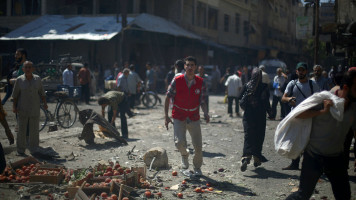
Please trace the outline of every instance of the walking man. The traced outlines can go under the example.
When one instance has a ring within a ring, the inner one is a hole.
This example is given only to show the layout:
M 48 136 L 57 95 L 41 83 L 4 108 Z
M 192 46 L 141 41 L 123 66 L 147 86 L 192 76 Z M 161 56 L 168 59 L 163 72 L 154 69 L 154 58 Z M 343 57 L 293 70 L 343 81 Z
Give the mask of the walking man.
M 34 70 L 33 63 L 29 61 L 25 61 L 23 67 L 24 74 L 18 77 L 15 83 L 12 98 L 13 96 L 13 112 L 18 114 L 18 123 L 19 129 L 16 140 L 17 146 L 17 151 L 18 155 L 25 155 L 27 131 L 28 133 L 28 143 L 29 149 L 31 153 L 35 152 L 37 147 L 39 147 L 39 124 L 40 108 L 41 100 L 44 105 L 44 109 L 47 109 L 47 105 L 46 101 L 45 94 L 41 80 L 41 78 L 33 73 Z
M 225 83 L 226 88 L 227 86 L 228 105 L 228 113 L 230 117 L 233 117 L 232 106 L 234 99 L 235 101 L 235 110 L 236 116 L 240 116 L 239 111 L 239 102 L 238 98 L 240 94 L 242 87 L 242 82 L 240 78 L 235 74 L 232 74 L 232 70 L 231 68 L 227 68 L 230 70 L 228 72 L 230 75 L 227 79 Z
M 314 93 L 320 91 L 318 85 L 307 77 L 308 71 L 307 69 L 308 67 L 306 63 L 301 62 L 297 64 L 296 69 L 296 73 L 299 79 L 290 81 L 287 86 L 282 98 L 282 102 L 289 103 L 289 104 L 292 108 L 292 109 L 298 105 L 303 101 Z M 281 169 L 286 170 L 298 170 L 299 168 L 300 157 L 297 158 L 292 160 L 292 163 L 288 166 L 284 168 Z
M 318 85 L 321 91 L 325 90 L 328 91 L 332 88 L 329 87 L 328 79 L 323 76 L 322 77 L 322 72 L 323 70 L 321 65 L 316 65 L 313 67 L 314 77 L 310 79 L 313 80 L 318 84 Z
M 193 145 L 195 150 L 195 154 L 193 159 L 194 171 L 195 175 L 202 176 L 201 167 L 203 161 L 202 148 L 202 137 L 200 123 L 199 106 L 201 106 L 204 113 L 204 117 L 207 123 L 209 122 L 209 117 L 203 96 L 206 88 L 203 85 L 203 79 L 195 75 L 194 73 L 197 67 L 197 63 L 195 57 L 190 56 L 185 59 L 185 73 L 174 78 L 168 89 L 166 98 L 164 111 L 165 113 L 165 125 L 168 130 L 168 124 L 172 122 L 174 129 L 174 138 L 175 144 L 182 157 L 182 169 L 189 169 L 189 163 L 188 159 L 189 153 L 187 151 L 186 130 L 188 130 L 191 136 Z M 173 123 L 168 114 L 170 98 L 173 98 L 173 104 L 172 113 Z
M 344 100 L 344 115 L 342 121 L 338 121 L 330 114 L 330 109 L 333 105 L 333 101 L 326 99 L 323 103 L 323 108 L 319 110 L 314 109 L 305 111 L 296 117 L 304 119 L 307 118 L 312 118 L 312 126 L 309 141 L 304 152 L 304 157 L 301 171 L 299 188 L 297 192 L 290 195 L 286 200 L 300 200 L 309 199 L 312 195 L 319 179 L 322 174 L 326 175 L 331 184 L 333 193 L 336 200 L 347 200 L 351 198 L 351 194 L 347 166 L 343 164 L 344 162 L 344 157 L 343 155 L 345 138 L 351 127 L 355 133 L 356 127 L 356 120 L 355 116 L 356 108 L 355 104 L 356 98 L 356 71 L 351 70 L 345 74 L 339 90 L 335 92 L 335 95 Z
M 90 96 L 90 88 L 91 76 L 90 72 L 88 68 L 88 64 L 86 62 L 83 67 L 82 67 L 78 73 L 78 77 L 80 84 L 82 88 L 82 100 L 84 100 L 86 104 L 89 104 Z
M 129 100 L 130 108 L 133 109 L 135 105 L 135 102 L 137 97 L 138 87 L 139 89 L 141 85 L 141 81 L 142 81 L 140 77 L 135 71 L 135 65 L 131 64 L 130 66 L 130 70 L 128 78 L 128 84 L 130 95 Z
M 24 74 L 23 67 L 24 63 L 27 59 L 27 51 L 25 49 L 21 48 L 20 48 L 16 50 L 15 55 L 15 59 L 18 64 L 19 64 L 19 68 L 17 72 L 17 76 L 16 77 L 20 76 Z

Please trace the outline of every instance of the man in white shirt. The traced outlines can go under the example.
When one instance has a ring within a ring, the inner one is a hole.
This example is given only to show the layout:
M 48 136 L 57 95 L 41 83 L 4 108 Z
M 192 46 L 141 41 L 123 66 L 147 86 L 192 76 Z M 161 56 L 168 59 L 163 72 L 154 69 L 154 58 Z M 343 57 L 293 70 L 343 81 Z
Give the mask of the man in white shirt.
M 64 71 L 62 75 L 63 79 L 63 85 L 67 85 L 73 87 L 74 85 L 74 80 L 73 76 L 72 65 L 70 64 L 68 64 L 66 69 Z
M 230 116 L 231 117 L 233 116 L 232 111 L 232 106 L 234 99 L 236 104 L 235 108 L 235 111 L 237 116 L 240 116 L 239 111 L 239 103 L 238 97 L 240 94 L 242 87 L 242 82 L 240 78 L 235 74 L 234 74 L 230 76 L 229 76 L 225 83 L 226 88 L 227 86 L 228 104 L 228 113 Z M 230 67 L 229 72 L 231 75 L 232 73 L 232 71 Z
M 277 75 L 274 77 L 273 86 L 274 91 L 273 94 L 272 108 L 272 112 L 270 117 L 274 120 L 276 116 L 277 112 L 277 105 L 279 101 L 279 103 L 281 108 L 281 112 L 280 116 L 282 120 L 285 116 L 285 103 L 284 103 L 281 101 L 283 94 L 281 90 L 281 87 L 285 84 L 286 80 L 286 79 L 282 74 L 282 68 L 277 68 L 277 72 L 276 70 Z

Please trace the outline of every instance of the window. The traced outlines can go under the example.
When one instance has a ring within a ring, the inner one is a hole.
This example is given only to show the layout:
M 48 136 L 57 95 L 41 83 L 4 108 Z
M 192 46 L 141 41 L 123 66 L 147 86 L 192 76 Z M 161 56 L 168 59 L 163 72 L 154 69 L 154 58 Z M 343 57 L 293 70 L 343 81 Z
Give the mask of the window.
M 249 21 L 244 21 L 243 23 L 244 35 L 247 36 L 249 35 L 250 27 L 249 29 L 250 24 L 249 26 Z
M 206 8 L 207 8 L 206 4 L 202 3 L 203 2 L 198 2 L 197 7 L 197 26 L 204 27 L 205 29 L 206 25 Z
M 224 16 L 224 30 L 225 32 L 229 32 L 229 26 L 230 22 L 229 24 L 230 18 L 230 16 L 226 14 Z
M 240 14 L 236 13 L 235 16 L 235 33 L 238 34 L 239 34 L 240 28 Z
M 218 13 L 218 10 L 213 8 L 209 7 L 208 12 L 208 29 L 218 30 L 217 29 Z

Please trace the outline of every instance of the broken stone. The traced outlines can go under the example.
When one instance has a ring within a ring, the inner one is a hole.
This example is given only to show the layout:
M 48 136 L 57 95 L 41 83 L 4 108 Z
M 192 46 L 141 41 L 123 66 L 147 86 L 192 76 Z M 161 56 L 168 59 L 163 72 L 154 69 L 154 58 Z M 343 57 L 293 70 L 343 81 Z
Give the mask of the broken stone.
M 146 152 L 143 157 L 143 159 L 146 165 L 149 166 L 150 166 L 153 159 L 154 158 L 155 158 L 154 162 L 153 162 L 151 167 L 154 168 L 168 168 L 168 158 L 166 150 L 160 147 L 154 147 Z

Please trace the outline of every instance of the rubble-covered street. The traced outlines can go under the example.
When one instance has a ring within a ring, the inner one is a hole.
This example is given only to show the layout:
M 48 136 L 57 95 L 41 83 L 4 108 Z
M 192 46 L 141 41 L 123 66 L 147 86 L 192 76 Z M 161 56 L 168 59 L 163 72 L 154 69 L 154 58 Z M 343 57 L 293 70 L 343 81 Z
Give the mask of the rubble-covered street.
M 112 199 L 119 195 L 121 185 L 123 180 L 117 177 L 125 177 L 126 184 L 130 184 L 133 188 L 128 189 L 123 186 L 123 198 L 129 190 L 133 189 L 131 198 L 142 199 L 146 198 L 179 199 L 181 194 L 183 199 L 246 199 L 267 200 L 284 199 L 292 192 L 297 190 L 300 171 L 283 171 L 281 167 L 286 167 L 291 161 L 275 153 L 273 140 L 275 129 L 279 122 L 267 120 L 266 136 L 263 148 L 263 154 L 269 161 L 256 168 L 251 163 L 245 172 L 240 171 L 240 160 L 242 152 L 244 134 L 241 117 L 230 118 L 227 114 L 227 104 L 222 104 L 223 96 L 210 96 L 210 110 L 211 122 L 207 124 L 202 119 L 203 149 L 204 162 L 202 169 L 204 176 L 191 178 L 184 175 L 180 169 L 181 158 L 174 145 L 172 124 L 168 132 L 164 126 L 164 118 L 163 105 L 158 105 L 152 109 L 145 109 L 139 106 L 135 111 L 138 115 L 128 119 L 129 138 L 128 145 L 121 145 L 115 139 L 101 136 L 98 125 L 94 125 L 94 131 L 97 136 L 93 145 L 87 145 L 83 140 L 78 140 L 78 135 L 82 130 L 82 126 L 78 120 L 71 129 L 64 129 L 58 126 L 58 131 L 47 132 L 48 126 L 40 133 L 40 147 L 52 147 L 58 154 L 51 159 L 37 158 L 41 162 L 46 162 L 49 169 L 61 164 L 66 169 L 59 169 L 63 175 L 63 179 L 59 185 L 53 184 L 42 184 L 40 180 L 27 183 L 26 175 L 20 176 L 26 183 L 18 183 L 2 181 L 0 185 L 0 200 L 27 199 L 68 199 L 66 195 L 74 196 L 76 189 L 74 183 L 81 187 L 83 182 L 76 181 L 89 176 L 105 176 L 106 178 L 92 182 L 88 179 L 84 187 L 91 188 L 101 195 L 104 191 Z M 146 177 L 139 177 L 145 173 L 139 168 L 145 165 L 143 158 L 145 153 L 150 149 L 156 147 L 160 147 L 166 150 L 169 168 L 165 169 L 159 169 L 147 166 Z M 330 183 L 325 176 L 321 177 L 312 198 L 317 199 L 334 199 Z M 26 157 L 16 156 L 16 146 L 8 143 L 5 134 L 1 134 L 1 139 L 6 155 L 7 163 L 13 163 Z M 15 115 L 11 112 L 12 102 L 8 101 L 4 107 L 8 114 L 7 119 L 14 134 L 15 124 Z M 349 172 L 352 195 L 352 199 L 356 199 L 356 172 L 350 167 Z M 95 101 L 91 101 L 91 105 L 81 104 L 77 107 L 81 110 L 91 108 L 100 114 L 100 108 Z M 20 163 L 20 169 L 29 173 L 36 164 L 24 169 Z M 136 168 L 140 170 L 135 175 L 136 180 L 131 180 L 132 171 Z M 48 110 L 53 111 L 55 104 L 50 102 Z M 37 170 L 36 173 L 56 173 L 43 170 Z M 192 171 L 192 156 L 189 156 L 190 168 Z M 120 127 L 120 120 L 116 119 L 116 126 Z M 352 153 L 350 165 L 355 161 Z M 189 149 L 193 155 L 193 148 L 190 144 Z M 191 138 L 187 132 L 188 144 Z M 116 194 L 111 196 L 110 192 Z M 0 131 L 4 131 L 1 126 Z M 19 175 L 19 170 L 15 171 Z

